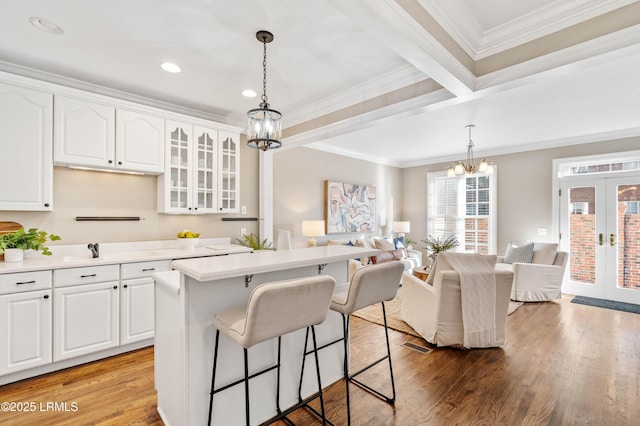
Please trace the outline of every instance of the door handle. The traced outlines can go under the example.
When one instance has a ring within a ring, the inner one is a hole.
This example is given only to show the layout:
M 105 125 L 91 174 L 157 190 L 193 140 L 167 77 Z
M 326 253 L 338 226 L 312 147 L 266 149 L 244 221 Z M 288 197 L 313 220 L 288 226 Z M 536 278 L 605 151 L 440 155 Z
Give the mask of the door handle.
M 609 237 L 609 242 L 611 247 L 615 246 L 615 236 L 612 232 Z
M 603 239 L 603 235 L 601 232 L 598 237 L 598 243 L 601 247 L 604 244 Z

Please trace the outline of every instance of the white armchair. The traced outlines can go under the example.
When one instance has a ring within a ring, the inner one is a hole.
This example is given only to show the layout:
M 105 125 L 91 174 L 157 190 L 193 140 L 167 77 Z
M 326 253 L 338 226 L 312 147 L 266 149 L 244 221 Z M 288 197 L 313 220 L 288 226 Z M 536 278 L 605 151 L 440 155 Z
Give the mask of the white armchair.
M 511 294 L 511 299 L 516 301 L 529 302 L 551 301 L 561 298 L 561 289 L 568 256 L 565 251 L 556 251 L 557 244 L 535 243 L 532 263 L 523 263 L 515 262 L 511 264 L 503 263 L 505 257 L 499 256 L 496 265 L 496 271 L 513 271 L 513 282 Z
M 438 346 L 462 346 L 464 342 L 464 335 L 461 294 L 459 276 L 455 270 L 437 268 L 434 277 L 429 277 L 432 284 L 421 280 L 409 272 L 404 272 L 402 280 L 402 294 L 401 317 L 408 324 L 427 341 Z M 512 271 L 496 271 L 495 316 L 496 338 L 499 344 L 503 344 L 505 339 L 506 320 L 513 277 Z M 490 264 L 495 264 L 496 255 L 486 257 Z

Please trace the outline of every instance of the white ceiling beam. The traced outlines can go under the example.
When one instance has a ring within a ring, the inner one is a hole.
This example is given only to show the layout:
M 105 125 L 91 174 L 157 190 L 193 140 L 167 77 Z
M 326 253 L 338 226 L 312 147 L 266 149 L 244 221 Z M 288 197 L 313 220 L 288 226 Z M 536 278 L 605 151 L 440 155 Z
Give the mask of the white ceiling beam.
M 381 43 L 433 79 L 456 96 L 466 95 L 472 92 L 475 84 L 475 76 L 449 52 L 426 30 L 419 24 L 393 0 L 352 0 L 348 1 L 340 0 L 328 0 L 335 8 L 343 13 L 350 19 L 358 24 L 376 40 Z

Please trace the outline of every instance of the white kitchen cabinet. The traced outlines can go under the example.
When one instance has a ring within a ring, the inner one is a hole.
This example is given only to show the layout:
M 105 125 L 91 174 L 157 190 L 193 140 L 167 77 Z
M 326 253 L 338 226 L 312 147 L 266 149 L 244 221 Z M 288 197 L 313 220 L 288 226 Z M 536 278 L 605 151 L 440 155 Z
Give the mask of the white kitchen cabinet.
M 53 360 L 58 361 L 118 346 L 119 342 L 119 281 L 112 281 L 103 283 L 54 288 L 54 345 Z
M 52 308 L 51 289 L 25 292 L 0 296 L 0 313 L 2 317 L 0 324 L 0 369 L 0 375 L 12 373 L 47 364 L 52 361 L 52 335 L 51 318 Z
M 218 197 L 218 133 L 215 129 L 167 120 L 165 124 L 166 132 L 166 139 L 165 144 L 167 157 L 165 174 L 159 178 L 158 187 L 158 210 L 163 213 L 194 214 L 216 213 Z
M 55 132 L 54 137 L 54 164 L 79 166 L 99 169 L 129 171 L 148 173 L 162 173 L 164 169 L 164 118 L 88 100 L 56 95 L 54 113 Z
M 171 261 L 161 261 L 140 262 L 121 265 L 120 314 L 120 344 L 123 345 L 147 339 L 153 338 L 155 325 L 154 317 L 155 295 L 155 284 L 151 276 L 155 272 L 167 271 L 171 270 Z
M 126 280 L 122 280 L 120 306 L 121 320 L 120 327 L 120 344 L 123 345 L 142 340 L 148 339 L 154 337 L 154 292 L 155 284 L 153 278 L 137 278 L 139 279 Z
M 116 111 L 116 168 L 158 174 L 164 172 L 164 119 L 159 117 L 119 108 Z
M 102 266 L 75 268 L 55 270 L 53 275 L 54 283 L 54 309 L 53 320 L 54 328 L 53 360 L 58 361 L 83 355 L 118 346 L 119 342 L 119 265 L 106 265 Z
M 115 108 L 90 101 L 56 95 L 54 113 L 54 163 L 59 164 L 76 165 L 101 168 L 113 168 L 115 159 Z
M 158 211 L 162 213 L 193 214 L 218 213 L 233 213 L 239 211 L 239 134 L 215 130 L 213 126 L 209 127 L 166 120 L 166 165 L 165 174 L 159 177 L 158 186 Z
M 0 275 L 0 376 L 47 364 L 52 361 L 52 327 L 51 270 Z
M 218 208 L 220 213 L 237 213 L 239 210 L 239 172 L 240 156 L 239 135 L 226 132 L 219 132 L 219 168 L 218 185 L 219 189 L 218 196 Z
M 2 132 L 0 139 L 1 152 L 0 159 L 0 210 L 52 211 L 53 203 L 52 123 L 53 107 L 53 94 L 8 84 L 0 83 L 0 125 Z

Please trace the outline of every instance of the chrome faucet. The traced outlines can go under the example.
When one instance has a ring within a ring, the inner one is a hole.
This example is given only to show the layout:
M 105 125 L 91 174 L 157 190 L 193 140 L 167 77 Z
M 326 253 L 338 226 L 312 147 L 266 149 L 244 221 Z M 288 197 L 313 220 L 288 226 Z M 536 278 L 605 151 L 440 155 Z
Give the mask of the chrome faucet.
M 90 243 L 88 244 L 88 248 L 91 252 L 92 256 L 94 259 L 99 257 L 99 244 L 97 243 Z

